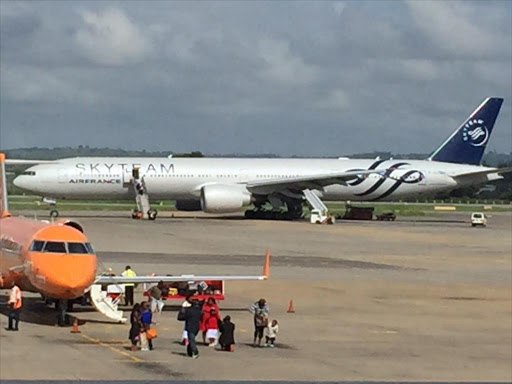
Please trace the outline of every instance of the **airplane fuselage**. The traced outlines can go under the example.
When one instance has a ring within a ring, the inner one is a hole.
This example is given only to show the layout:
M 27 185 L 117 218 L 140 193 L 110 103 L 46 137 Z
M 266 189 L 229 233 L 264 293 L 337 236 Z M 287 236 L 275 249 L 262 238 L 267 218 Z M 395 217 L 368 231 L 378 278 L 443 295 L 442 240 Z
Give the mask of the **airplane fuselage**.
M 328 201 L 347 200 L 361 201 L 376 200 L 395 200 L 415 196 L 431 195 L 443 191 L 447 191 L 463 186 L 451 176 L 484 170 L 488 168 L 477 166 L 431 161 L 411 160 L 317 159 L 249 159 L 227 158 L 71 158 L 61 160 L 54 164 L 42 164 L 29 168 L 25 174 L 18 177 L 15 182 L 17 186 L 37 194 L 60 199 L 80 199 L 84 198 L 107 199 L 133 199 L 134 192 L 130 185 L 133 168 L 138 168 L 140 175 L 144 180 L 149 196 L 153 199 L 200 199 L 202 187 L 213 184 L 235 186 L 241 190 L 250 194 L 265 194 L 264 188 L 260 188 L 256 191 L 246 190 L 246 184 L 251 181 L 274 180 L 321 174 L 359 170 L 376 170 L 381 172 L 368 175 L 343 183 L 311 188 L 319 196 Z M 481 182 L 487 181 L 486 176 Z M 274 189 L 268 193 L 275 193 Z

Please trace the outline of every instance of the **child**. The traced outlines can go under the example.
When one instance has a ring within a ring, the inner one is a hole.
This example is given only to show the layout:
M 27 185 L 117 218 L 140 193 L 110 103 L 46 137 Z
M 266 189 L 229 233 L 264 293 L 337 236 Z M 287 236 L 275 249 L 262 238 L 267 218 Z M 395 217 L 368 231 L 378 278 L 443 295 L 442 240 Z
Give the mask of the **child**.
M 218 333 L 218 320 L 219 322 L 218 316 L 216 310 L 212 308 L 210 311 L 209 316 L 207 316 L 205 320 L 206 332 L 206 337 L 208 340 L 210 348 L 211 347 L 215 347 L 217 341 Z
M 274 319 L 267 327 L 266 329 L 267 333 L 266 338 L 266 346 L 269 347 L 273 348 L 275 347 L 274 343 L 278 332 L 279 330 L 278 321 Z
M 219 327 L 220 333 L 219 343 L 222 349 L 226 351 L 233 352 L 234 350 L 234 343 L 235 345 L 234 336 L 235 324 L 231 322 L 231 318 L 228 314 L 223 320 Z
M 146 336 L 146 331 L 151 328 L 152 318 L 152 313 L 150 308 L 150 304 L 147 301 L 142 303 L 142 308 L 140 317 L 142 325 L 141 334 L 141 351 L 153 350 L 153 344 L 152 339 L 148 339 Z

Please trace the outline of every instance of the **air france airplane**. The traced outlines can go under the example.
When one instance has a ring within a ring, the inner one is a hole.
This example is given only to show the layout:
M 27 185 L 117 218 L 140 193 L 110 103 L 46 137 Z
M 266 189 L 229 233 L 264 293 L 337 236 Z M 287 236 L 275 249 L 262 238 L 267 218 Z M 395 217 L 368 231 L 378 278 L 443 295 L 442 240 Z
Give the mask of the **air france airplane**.
M 116 158 L 112 157 L 94 158 L 71 158 L 43 163 L 39 162 L 14 180 L 15 185 L 29 192 L 55 199 L 136 199 L 139 203 L 141 196 L 148 196 L 154 199 L 176 199 L 176 208 L 180 210 L 202 210 L 208 213 L 226 213 L 239 211 L 253 203 L 255 210 L 246 211 L 246 217 L 258 217 L 259 213 L 264 212 L 264 205 L 269 202 L 275 211 L 285 212 L 288 218 L 301 217 L 303 202 L 307 201 L 315 209 L 326 208 L 321 200 L 338 201 L 352 200 L 357 201 L 397 200 L 413 196 L 418 197 L 501 179 L 500 173 L 506 170 L 481 166 L 481 160 L 503 101 L 501 98 L 487 98 L 426 160 L 360 159 L 250 159 L 228 158 Z M 138 203 L 139 208 L 153 220 L 156 216 L 156 211 Z

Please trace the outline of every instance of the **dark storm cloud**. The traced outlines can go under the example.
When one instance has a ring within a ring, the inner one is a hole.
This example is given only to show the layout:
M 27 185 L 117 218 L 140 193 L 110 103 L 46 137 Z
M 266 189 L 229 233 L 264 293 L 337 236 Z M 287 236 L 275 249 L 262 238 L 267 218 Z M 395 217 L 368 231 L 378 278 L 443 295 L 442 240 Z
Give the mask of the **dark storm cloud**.
M 428 152 L 441 143 L 486 96 L 506 97 L 490 147 L 500 151 L 511 151 L 511 55 L 511 2 L 181 2 L 0 2 L 0 71 L 0 147 L 82 144 L 183 151 L 198 149 L 208 153 L 277 153 L 283 155 L 340 155 L 363 151 Z

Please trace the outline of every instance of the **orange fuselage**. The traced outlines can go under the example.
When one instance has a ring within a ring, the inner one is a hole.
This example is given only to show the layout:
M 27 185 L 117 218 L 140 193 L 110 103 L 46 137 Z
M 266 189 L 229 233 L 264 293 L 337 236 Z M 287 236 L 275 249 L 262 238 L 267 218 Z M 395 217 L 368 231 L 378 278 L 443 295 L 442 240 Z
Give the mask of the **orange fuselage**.
M 15 282 L 22 290 L 36 292 L 55 299 L 71 299 L 81 296 L 95 279 L 97 260 L 85 235 L 78 230 L 62 222 L 52 223 L 43 222 L 24 218 L 2 217 L 0 221 L 0 283 L 6 287 Z

